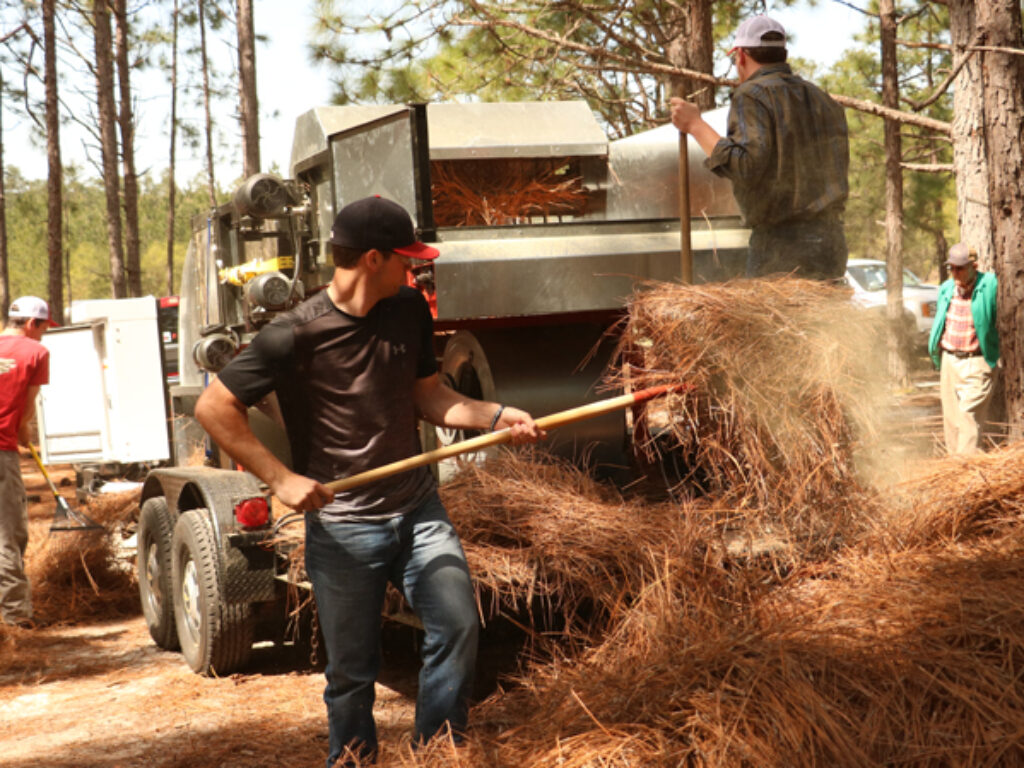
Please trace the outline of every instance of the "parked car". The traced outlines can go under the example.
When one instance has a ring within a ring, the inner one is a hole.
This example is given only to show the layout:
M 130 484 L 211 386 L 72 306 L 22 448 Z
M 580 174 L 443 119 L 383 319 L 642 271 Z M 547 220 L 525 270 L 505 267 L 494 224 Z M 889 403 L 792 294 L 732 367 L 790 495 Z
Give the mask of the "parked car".
M 166 296 L 159 298 L 158 306 L 158 323 L 162 345 L 163 363 L 169 385 L 177 384 L 179 380 L 178 335 L 179 296 Z
M 887 300 L 886 289 L 886 265 L 885 261 L 866 259 L 849 259 L 845 278 L 853 292 L 853 301 L 866 308 L 877 308 L 884 313 Z M 939 285 L 925 283 L 909 270 L 904 269 L 903 288 L 903 298 L 908 324 L 915 329 L 920 341 L 926 341 L 935 315 L 937 298 L 939 290 Z

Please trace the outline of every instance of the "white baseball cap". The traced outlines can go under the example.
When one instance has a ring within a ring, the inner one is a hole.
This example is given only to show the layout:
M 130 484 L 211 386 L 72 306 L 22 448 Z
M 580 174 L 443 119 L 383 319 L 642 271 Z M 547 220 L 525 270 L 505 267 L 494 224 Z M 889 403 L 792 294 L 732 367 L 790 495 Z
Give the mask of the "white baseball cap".
M 18 298 L 11 304 L 7 315 L 12 318 L 33 319 L 47 321 L 51 327 L 58 325 L 50 319 L 50 314 L 49 307 L 46 301 L 36 296 L 23 296 Z
M 759 15 L 746 19 L 737 30 L 733 46 L 728 52 L 730 56 L 737 48 L 786 47 L 786 35 L 784 27 L 778 22 L 765 15 Z M 764 34 L 773 32 L 781 34 L 781 39 L 761 40 Z

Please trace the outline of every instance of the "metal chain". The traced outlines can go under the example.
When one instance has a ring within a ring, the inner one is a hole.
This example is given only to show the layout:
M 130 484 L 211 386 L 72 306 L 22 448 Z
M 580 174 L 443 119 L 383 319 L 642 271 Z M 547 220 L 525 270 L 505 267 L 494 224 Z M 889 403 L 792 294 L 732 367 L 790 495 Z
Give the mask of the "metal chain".
M 310 659 L 310 664 L 315 667 L 318 663 L 319 629 L 318 612 L 316 604 L 314 599 L 311 606 L 312 613 L 311 620 Z

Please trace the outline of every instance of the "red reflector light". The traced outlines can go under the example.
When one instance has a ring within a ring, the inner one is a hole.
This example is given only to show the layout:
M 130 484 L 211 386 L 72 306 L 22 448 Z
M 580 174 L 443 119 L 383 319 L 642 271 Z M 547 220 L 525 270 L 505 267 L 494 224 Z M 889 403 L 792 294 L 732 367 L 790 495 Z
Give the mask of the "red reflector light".
M 250 498 L 236 504 L 234 508 L 235 517 L 239 524 L 247 528 L 257 528 L 266 524 L 269 519 L 269 508 L 266 499 L 262 498 Z

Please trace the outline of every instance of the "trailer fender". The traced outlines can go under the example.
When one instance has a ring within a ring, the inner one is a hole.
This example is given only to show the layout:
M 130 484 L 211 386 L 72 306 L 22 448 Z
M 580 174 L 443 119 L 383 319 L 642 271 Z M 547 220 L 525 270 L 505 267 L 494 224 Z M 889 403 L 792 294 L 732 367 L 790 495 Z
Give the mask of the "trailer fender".
M 277 563 L 273 548 L 264 543 L 264 537 L 241 528 L 234 517 L 234 507 L 239 501 L 257 496 L 269 496 L 269 490 L 257 477 L 245 472 L 204 467 L 181 467 L 152 470 L 144 481 L 141 502 L 157 496 L 163 496 L 175 522 L 183 512 L 202 509 L 208 522 L 219 565 L 220 592 L 227 603 L 249 603 L 273 600 L 276 596 L 275 578 Z

